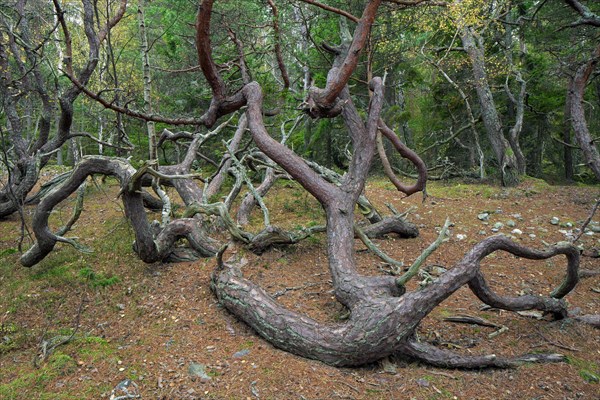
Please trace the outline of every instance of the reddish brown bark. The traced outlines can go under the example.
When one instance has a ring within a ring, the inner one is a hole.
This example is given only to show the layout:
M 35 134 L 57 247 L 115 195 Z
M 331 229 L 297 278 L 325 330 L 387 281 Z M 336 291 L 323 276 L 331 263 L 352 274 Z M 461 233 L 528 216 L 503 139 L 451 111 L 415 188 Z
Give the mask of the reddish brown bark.
M 329 73 L 325 89 L 312 88 L 309 94 L 307 112 L 314 117 L 338 115 L 341 111 L 341 105 L 337 103 L 337 98 L 345 87 L 357 66 L 362 51 L 366 45 L 368 37 L 378 9 L 382 0 L 369 0 L 358 23 L 348 51 L 344 55 L 343 60 L 334 68 Z
M 380 123 L 379 129 L 383 134 L 394 146 L 401 156 L 407 159 L 413 163 L 417 169 L 418 177 L 416 183 L 410 186 L 404 184 L 397 178 L 392 169 L 387 158 L 382 158 L 383 165 L 387 176 L 397 189 L 408 196 L 421 191 L 425 193 L 427 177 L 428 177 L 427 167 L 421 158 L 416 153 L 406 146 L 390 128 L 380 119 L 379 125 Z

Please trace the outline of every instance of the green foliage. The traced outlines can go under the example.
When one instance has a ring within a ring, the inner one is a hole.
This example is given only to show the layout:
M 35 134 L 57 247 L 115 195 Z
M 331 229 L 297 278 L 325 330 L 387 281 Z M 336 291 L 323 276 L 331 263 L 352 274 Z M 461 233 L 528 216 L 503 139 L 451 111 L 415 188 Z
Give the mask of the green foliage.
M 102 273 L 97 273 L 89 267 L 84 267 L 79 270 L 79 276 L 87 281 L 91 287 L 105 287 L 117 284 L 122 280 L 116 275 L 106 275 Z
M 80 397 L 65 394 L 65 395 L 48 390 L 47 385 L 52 381 L 59 377 L 71 374 L 77 369 L 77 364 L 73 358 L 61 352 L 57 351 L 50 356 L 47 362 L 42 367 L 31 372 L 19 375 L 16 379 L 4 384 L 0 384 L 0 398 L 8 400 L 11 399 L 24 398 L 23 395 L 29 392 L 32 396 L 35 393 L 38 399 L 58 399 L 75 399 Z
M 17 253 L 18 251 L 18 249 L 14 248 L 6 248 L 8 249 L 1 250 L 0 253 L 0 258 Z
M 597 384 L 600 383 L 600 367 L 597 363 L 580 358 L 574 357 L 568 357 L 567 360 L 568 363 L 576 367 L 579 371 L 579 376 L 585 381 L 589 383 L 593 383 Z
M 596 384 L 600 383 L 600 375 L 587 370 L 582 370 L 578 373 L 581 377 L 583 379 L 587 382 Z

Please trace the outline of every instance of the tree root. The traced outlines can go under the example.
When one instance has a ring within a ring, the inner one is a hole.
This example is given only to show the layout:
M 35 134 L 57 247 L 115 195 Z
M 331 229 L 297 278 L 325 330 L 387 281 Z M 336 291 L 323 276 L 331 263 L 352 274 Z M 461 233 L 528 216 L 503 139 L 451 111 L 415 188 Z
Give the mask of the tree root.
M 365 277 L 354 274 L 344 284 L 334 288 L 337 298 L 344 298 L 338 290 L 351 291 L 357 300 L 346 304 L 350 310 L 350 317 L 346 322 L 335 324 L 322 324 L 310 318 L 286 309 L 278 303 L 261 288 L 243 277 L 235 262 L 225 264 L 219 256 L 217 268 L 211 277 L 211 287 L 221 303 L 231 312 L 256 330 L 258 334 L 277 347 L 289 352 L 337 366 L 350 366 L 370 363 L 393 354 L 412 357 L 437 366 L 452 368 L 510 368 L 526 362 L 563 362 L 565 357 L 555 354 L 543 354 L 527 355 L 511 359 L 494 355 L 480 356 L 464 356 L 415 341 L 414 334 L 420 322 L 438 304 L 466 283 L 479 294 L 485 293 L 490 300 L 506 309 L 538 309 L 551 312 L 560 319 L 567 314 L 563 311 L 564 301 L 553 297 L 521 296 L 513 299 L 502 298 L 489 291 L 481 291 L 479 265 L 482 260 L 493 252 L 500 250 L 529 259 L 546 259 L 563 253 L 568 259 L 568 283 L 555 295 L 563 295 L 573 288 L 572 274 L 577 272 L 578 252 L 573 246 L 562 244 L 543 251 L 533 250 L 522 247 L 503 236 L 493 236 L 479 243 L 454 267 L 440 277 L 438 281 L 420 290 L 403 294 L 396 287 L 394 277 Z M 532 301 L 531 297 L 536 297 L 539 301 Z
M 419 233 L 417 226 L 407 221 L 402 216 L 390 216 L 388 217 L 384 217 L 381 221 L 369 225 L 363 228 L 363 232 L 370 238 L 380 238 L 389 234 L 396 234 L 402 238 L 413 238 L 418 237 Z
M 574 320 L 585 323 L 594 327 L 600 329 L 600 314 L 587 314 L 589 315 L 585 315 L 577 316 L 573 317 Z
M 566 357 L 560 354 L 528 354 L 513 358 L 500 357 L 494 354 L 479 356 L 472 356 L 464 355 L 427 344 L 411 340 L 400 351 L 401 356 L 407 356 L 434 366 L 445 368 L 461 368 L 465 369 L 496 368 L 514 368 L 524 363 L 532 363 L 562 362 L 566 361 Z

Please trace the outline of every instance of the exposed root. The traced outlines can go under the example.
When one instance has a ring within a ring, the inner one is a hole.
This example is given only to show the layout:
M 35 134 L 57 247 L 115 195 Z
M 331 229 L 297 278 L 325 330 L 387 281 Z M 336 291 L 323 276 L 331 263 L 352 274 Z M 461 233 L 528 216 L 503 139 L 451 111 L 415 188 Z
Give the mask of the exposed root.
M 560 254 L 567 255 L 569 274 L 577 274 L 578 252 L 574 247 L 567 244 L 558 245 L 545 251 L 532 250 L 522 247 L 503 236 L 494 236 L 479 243 L 453 268 L 444 274 L 434 283 L 421 290 L 405 293 L 397 288 L 393 277 L 364 277 L 348 271 L 348 280 L 334 288 L 337 297 L 344 300 L 350 311 L 349 320 L 338 324 L 322 324 L 312 319 L 284 308 L 261 288 L 243 277 L 239 268 L 234 264 L 220 263 L 211 280 L 211 287 L 220 301 L 227 309 L 256 330 L 258 334 L 277 347 L 290 352 L 337 366 L 348 366 L 366 364 L 394 354 L 415 358 L 437 366 L 449 368 L 510 368 L 526 362 L 563 362 L 565 357 L 555 354 L 530 354 L 515 358 L 505 358 L 494 355 L 480 356 L 464 356 L 426 344 L 415 342 L 414 335 L 420 321 L 440 303 L 465 284 L 481 289 L 478 285 L 480 276 L 479 263 L 494 251 L 502 250 L 529 259 L 545 259 Z M 563 300 L 550 297 L 522 296 L 512 299 L 501 298 L 492 293 L 485 292 L 491 300 L 509 309 L 534 308 L 552 312 L 559 317 L 565 315 Z M 572 285 L 566 285 L 562 291 L 566 291 Z M 344 298 L 347 294 L 352 294 L 348 301 Z
M 485 280 L 482 273 L 478 270 L 475 277 L 469 282 L 469 286 L 475 295 L 485 303 L 493 307 L 514 311 L 521 311 L 535 309 L 551 313 L 558 319 L 565 318 L 568 314 L 566 302 L 562 298 L 574 288 L 578 281 L 579 251 L 573 246 L 567 243 L 558 244 L 544 251 L 530 249 L 520 246 L 503 236 L 495 236 L 488 239 L 492 245 L 482 253 L 481 259 L 494 251 L 503 250 L 520 257 L 536 260 L 546 259 L 563 253 L 568 259 L 566 277 L 560 285 L 548 296 L 527 295 L 515 297 L 501 296 L 492 291 Z
M 402 238 L 413 238 L 418 237 L 419 233 L 417 226 L 407 221 L 402 216 L 392 216 L 383 218 L 381 221 L 369 225 L 363 228 L 364 233 L 370 238 L 380 238 L 389 234 L 396 234 Z
M 537 363 L 556 362 L 562 362 L 566 361 L 566 357 L 560 354 L 528 354 L 514 358 L 510 358 L 500 357 L 494 354 L 482 356 L 466 356 L 447 350 L 438 348 L 428 344 L 411 340 L 402 349 L 401 355 L 410 357 L 434 366 L 445 368 L 463 368 L 467 369 L 494 368 L 514 368 L 521 364 L 533 362 Z
M 594 327 L 600 329 L 600 314 L 589 314 L 587 315 L 576 316 L 572 319 L 578 320 L 577 321 L 585 323 Z

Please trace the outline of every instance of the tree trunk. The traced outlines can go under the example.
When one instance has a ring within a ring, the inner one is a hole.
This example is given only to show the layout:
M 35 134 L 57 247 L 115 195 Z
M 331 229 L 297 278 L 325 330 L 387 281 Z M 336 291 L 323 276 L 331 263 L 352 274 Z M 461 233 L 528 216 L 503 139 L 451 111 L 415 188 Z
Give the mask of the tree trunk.
M 141 44 L 141 51 L 143 71 L 143 94 L 144 104 L 143 108 L 145 113 L 152 114 L 153 110 L 151 92 L 151 81 L 149 55 L 149 48 L 145 22 L 145 15 L 144 11 L 145 7 L 145 0 L 139 0 L 138 7 L 138 16 Z M 149 160 L 157 160 L 157 155 L 156 137 L 155 130 L 155 125 L 153 121 L 148 121 L 146 122 L 149 145 Z
M 463 45 L 470 59 L 474 80 L 474 84 L 478 97 L 483 121 L 500 170 L 502 184 L 505 186 L 516 186 L 519 182 L 519 170 L 517 161 L 515 154 L 508 141 L 504 136 L 502 130 L 502 126 L 494 100 L 492 92 L 487 79 L 487 74 L 485 70 L 485 62 L 483 50 L 483 43 L 477 41 L 475 35 L 470 27 L 465 27 L 460 30 L 460 35 Z
M 509 117 L 515 121 L 508 133 L 508 140 L 516 158 L 519 175 L 526 175 L 526 159 L 520 146 L 519 139 L 521 133 L 523 129 L 524 112 L 527 83 L 522 77 L 519 67 L 514 64 L 513 57 L 513 49 L 514 43 L 513 36 L 513 28 L 512 24 L 519 24 L 518 38 L 519 52 L 519 60 L 522 60 L 526 52 L 526 48 L 523 33 L 521 18 L 516 19 L 513 10 L 509 9 L 506 17 L 508 22 L 505 26 L 506 33 L 505 38 L 506 57 L 510 68 L 514 71 L 515 79 L 518 84 L 519 88 L 517 95 L 513 94 L 509 85 L 508 75 L 505 84 L 505 90 L 509 100 Z
M 567 182 L 574 182 L 574 174 L 573 151 L 572 147 L 570 146 L 571 142 L 571 133 L 573 125 L 571 114 L 571 106 L 572 96 L 567 93 L 565 104 L 563 120 L 562 125 L 562 139 L 566 144 L 563 148 L 564 171 Z
M 590 60 L 579 66 L 574 77 L 570 81 L 567 95 L 569 99 L 571 119 L 574 133 L 578 143 L 581 148 L 586 163 L 593 173 L 598 181 L 600 181 L 600 154 L 592 138 L 586 121 L 584 105 L 584 96 L 586 87 L 592 73 L 598 64 L 600 59 L 600 44 L 594 51 Z
M 532 152 L 531 159 L 531 175 L 542 179 L 543 173 L 543 159 L 545 144 L 546 137 L 545 135 L 549 128 L 548 124 L 547 115 L 542 115 L 535 125 L 535 130 L 534 132 L 536 140 L 536 145 Z

